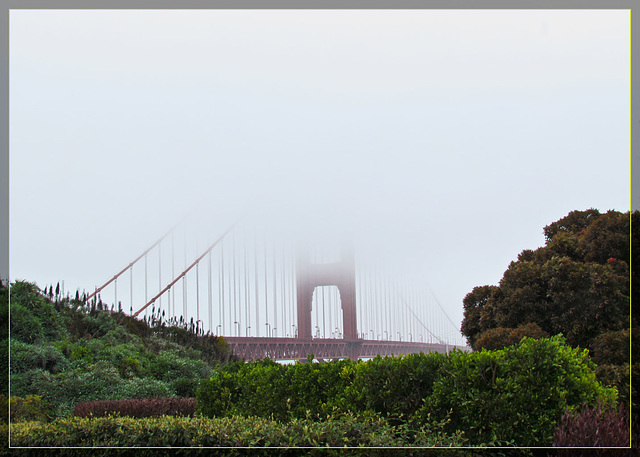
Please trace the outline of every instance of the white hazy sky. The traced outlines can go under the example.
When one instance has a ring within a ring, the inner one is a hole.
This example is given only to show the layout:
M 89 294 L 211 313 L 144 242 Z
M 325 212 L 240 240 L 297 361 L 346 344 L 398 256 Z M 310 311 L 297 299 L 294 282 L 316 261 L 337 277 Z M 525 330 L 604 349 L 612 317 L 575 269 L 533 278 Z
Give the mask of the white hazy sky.
M 90 289 L 111 277 L 190 210 L 207 220 L 214 235 L 239 214 L 351 231 L 364 251 L 376 253 L 396 269 L 428 284 L 457 324 L 462 318 L 462 299 L 476 285 L 497 284 L 508 265 L 523 250 L 543 246 L 543 227 L 576 209 L 629 210 L 630 203 L 629 99 L 630 95 L 630 15 L 625 10 L 327 11 L 44 11 L 13 10 L 10 14 L 10 272 L 12 279 L 26 279 L 42 285 L 64 280 L 68 288 Z

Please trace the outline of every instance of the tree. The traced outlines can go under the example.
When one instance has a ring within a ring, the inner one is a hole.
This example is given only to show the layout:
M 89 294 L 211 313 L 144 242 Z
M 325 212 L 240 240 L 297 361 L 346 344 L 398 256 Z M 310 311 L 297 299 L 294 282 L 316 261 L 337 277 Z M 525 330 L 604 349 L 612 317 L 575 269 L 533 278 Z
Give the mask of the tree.
M 629 327 L 629 289 L 630 239 L 629 234 L 630 214 L 612 211 L 602 214 L 596 209 L 574 212 L 544 228 L 545 246 L 534 250 L 524 250 L 507 268 L 498 286 L 483 286 L 474 288 L 463 300 L 464 318 L 461 330 L 475 349 L 481 334 L 492 329 L 513 329 L 529 323 L 535 323 L 542 332 L 551 335 L 562 333 L 570 345 L 586 348 L 602 333 L 619 331 Z M 509 340 L 507 330 L 502 330 L 484 336 Z M 632 217 L 638 218 L 637 211 Z

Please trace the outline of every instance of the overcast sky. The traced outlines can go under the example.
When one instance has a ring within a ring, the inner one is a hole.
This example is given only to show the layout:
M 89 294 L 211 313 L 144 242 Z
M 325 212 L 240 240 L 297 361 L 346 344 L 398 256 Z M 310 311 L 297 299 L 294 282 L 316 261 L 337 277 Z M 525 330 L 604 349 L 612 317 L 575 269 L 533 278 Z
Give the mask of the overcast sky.
M 10 12 L 10 278 L 34 281 L 43 286 L 64 279 L 68 289 L 90 289 L 111 277 L 187 213 L 197 214 L 215 236 L 239 215 L 281 223 L 321 227 L 328 232 L 350 232 L 363 252 L 381 257 L 394 269 L 428 285 L 457 324 L 462 320 L 462 299 L 476 285 L 497 284 L 508 265 L 523 250 L 544 245 L 543 227 L 576 209 L 630 209 L 629 91 L 630 15 L 624 10 L 526 11 L 239 11 L 15 11 Z

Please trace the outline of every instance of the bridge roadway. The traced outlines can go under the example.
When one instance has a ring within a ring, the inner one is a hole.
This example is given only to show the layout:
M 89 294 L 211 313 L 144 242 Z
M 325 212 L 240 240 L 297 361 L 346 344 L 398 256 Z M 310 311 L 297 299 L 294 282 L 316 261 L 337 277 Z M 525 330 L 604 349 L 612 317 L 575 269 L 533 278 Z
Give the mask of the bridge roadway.
M 355 340 L 314 338 L 310 339 L 279 337 L 224 337 L 233 353 L 246 361 L 268 358 L 275 360 L 305 360 L 309 354 L 313 354 L 315 359 L 332 359 L 349 358 L 354 360 L 362 358 L 371 358 L 378 355 L 385 356 L 433 352 L 446 353 L 453 349 L 469 350 L 470 349 L 446 344 L 403 341 L 383 341 L 359 339 Z

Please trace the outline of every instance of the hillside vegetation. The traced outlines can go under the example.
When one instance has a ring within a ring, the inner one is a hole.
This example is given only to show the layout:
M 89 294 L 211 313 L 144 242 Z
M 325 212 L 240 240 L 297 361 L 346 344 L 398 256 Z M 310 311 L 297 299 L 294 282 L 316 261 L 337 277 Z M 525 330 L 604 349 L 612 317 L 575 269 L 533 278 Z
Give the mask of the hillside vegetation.
M 30 282 L 18 281 L 11 285 L 11 395 L 25 399 L 37 395 L 48 406 L 51 417 L 66 417 L 78 402 L 96 400 L 174 396 L 194 397 L 199 380 L 210 378 L 216 366 L 235 360 L 223 338 L 198 333 L 194 327 L 180 322 L 165 322 L 155 315 L 146 322 L 135 319 L 118 311 L 109 310 L 98 300 L 85 305 L 80 298 L 62 297 L 52 291 L 46 293 Z M 2 302 L 2 314 L 7 315 L 7 287 L 1 287 L 0 291 Z M 8 328 L 2 328 L 2 350 L 7 351 Z M 2 368 L 6 378 L 8 369 L 6 363 Z M 1 394 L 8 395 L 7 388 Z

